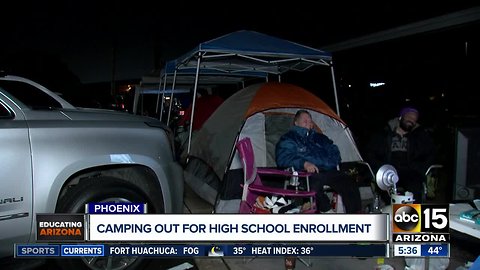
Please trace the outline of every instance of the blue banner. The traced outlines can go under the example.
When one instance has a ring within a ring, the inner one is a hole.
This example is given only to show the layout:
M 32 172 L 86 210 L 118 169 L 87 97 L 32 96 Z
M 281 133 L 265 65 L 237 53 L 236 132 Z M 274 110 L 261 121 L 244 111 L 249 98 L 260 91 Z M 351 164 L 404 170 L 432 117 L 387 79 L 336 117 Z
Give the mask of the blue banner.
M 15 245 L 15 257 L 56 257 L 60 256 L 60 245 L 50 245 L 44 244 L 40 245 L 36 244 L 19 244 Z
M 422 244 L 421 249 L 421 256 L 424 257 L 445 257 L 449 256 L 449 245 L 447 244 Z
M 104 245 L 61 245 L 61 256 L 64 257 L 87 256 L 104 256 Z
M 224 256 L 310 256 L 343 257 L 384 257 L 388 256 L 386 244 L 329 244 L 307 245 L 296 245 L 274 244 L 258 245 L 254 244 L 242 245 L 224 245 Z
M 105 203 L 90 203 L 86 204 L 86 213 L 91 214 L 143 214 L 147 213 L 147 208 L 146 204 L 142 203 L 134 203 L 128 202 L 117 203 L 107 202 Z

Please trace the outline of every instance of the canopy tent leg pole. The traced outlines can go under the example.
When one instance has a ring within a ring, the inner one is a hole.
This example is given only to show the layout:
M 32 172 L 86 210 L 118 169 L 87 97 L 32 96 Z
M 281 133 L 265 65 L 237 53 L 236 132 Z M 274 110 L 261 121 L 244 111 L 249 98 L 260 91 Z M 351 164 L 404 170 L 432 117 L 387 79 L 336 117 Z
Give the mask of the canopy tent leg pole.
M 332 81 L 334 92 L 335 102 L 337 114 L 340 118 L 340 111 L 338 97 L 337 93 L 336 82 L 334 72 L 333 65 L 330 65 L 331 71 Z
M 144 113 L 144 96 L 143 91 L 142 89 L 142 94 L 140 96 L 140 110 L 141 110 L 140 112 L 143 117 Z
M 192 130 L 195 110 L 196 98 L 198 84 L 199 76 L 199 72 L 202 55 L 200 51 L 198 54 L 198 57 L 196 71 L 196 75 L 195 80 L 193 97 L 192 104 L 192 108 L 190 118 L 189 135 L 188 140 L 187 157 L 187 159 L 190 153 L 191 145 Z
M 167 119 L 167 125 L 171 124 L 170 123 L 170 120 L 172 108 L 173 100 L 173 95 L 175 87 L 176 81 L 177 70 L 175 68 L 174 75 L 172 86 L 171 94 L 170 96 L 169 111 Z
M 278 78 L 278 82 L 281 83 L 281 75 L 279 73 Z
M 135 92 L 134 97 L 133 107 L 132 111 L 135 116 L 137 113 L 138 108 L 138 104 L 140 96 L 140 92 L 144 93 L 143 92 L 141 83 L 140 86 L 137 88 L 135 88 Z
M 161 99 L 160 110 L 159 119 L 161 122 L 163 117 L 164 103 L 164 97 L 166 88 L 167 74 L 164 74 L 163 78 L 164 79 L 160 81 L 163 82 L 163 90 L 161 93 Z M 157 107 L 158 109 L 158 105 L 160 94 L 160 89 L 161 85 L 159 85 L 159 93 L 157 97 Z

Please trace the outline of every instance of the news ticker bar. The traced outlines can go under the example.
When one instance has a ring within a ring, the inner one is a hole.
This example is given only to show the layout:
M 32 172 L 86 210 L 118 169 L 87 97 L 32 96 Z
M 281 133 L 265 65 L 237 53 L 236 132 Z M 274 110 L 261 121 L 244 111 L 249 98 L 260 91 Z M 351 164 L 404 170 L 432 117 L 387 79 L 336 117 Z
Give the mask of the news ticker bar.
M 393 251 L 395 257 L 450 257 L 450 244 L 395 244 L 394 247 L 394 253 Z
M 362 244 L 327 244 L 305 245 L 265 244 L 236 244 L 220 245 L 204 244 L 200 245 L 192 244 L 185 245 L 175 244 L 147 244 L 137 245 L 113 244 L 15 244 L 15 258 L 28 257 L 68 257 L 91 256 L 95 257 L 114 256 L 135 256 L 158 257 L 190 257 L 195 256 L 200 257 L 205 256 L 209 257 L 230 256 L 312 256 L 335 257 L 389 257 L 389 243 Z

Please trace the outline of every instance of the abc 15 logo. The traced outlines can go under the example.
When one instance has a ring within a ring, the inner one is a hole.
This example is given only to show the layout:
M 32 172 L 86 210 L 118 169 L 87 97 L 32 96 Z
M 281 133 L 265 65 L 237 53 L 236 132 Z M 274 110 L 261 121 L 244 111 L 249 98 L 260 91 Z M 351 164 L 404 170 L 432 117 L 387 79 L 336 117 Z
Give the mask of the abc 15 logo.
M 449 204 L 393 204 L 393 233 L 415 233 L 424 232 L 449 233 Z

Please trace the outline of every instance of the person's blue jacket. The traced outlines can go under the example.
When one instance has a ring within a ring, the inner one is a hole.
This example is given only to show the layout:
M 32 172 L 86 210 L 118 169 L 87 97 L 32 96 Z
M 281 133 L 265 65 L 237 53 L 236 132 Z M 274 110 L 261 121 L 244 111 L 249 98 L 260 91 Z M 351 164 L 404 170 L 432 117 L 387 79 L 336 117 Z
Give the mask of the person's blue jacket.
M 321 170 L 329 170 L 336 169 L 337 166 L 341 161 L 340 153 L 338 147 L 327 136 L 305 128 L 297 126 L 293 126 L 289 131 L 282 136 L 276 146 L 276 160 L 277 166 L 285 168 L 293 166 L 295 170 L 303 170 L 305 161 L 308 161 L 314 164 Z

